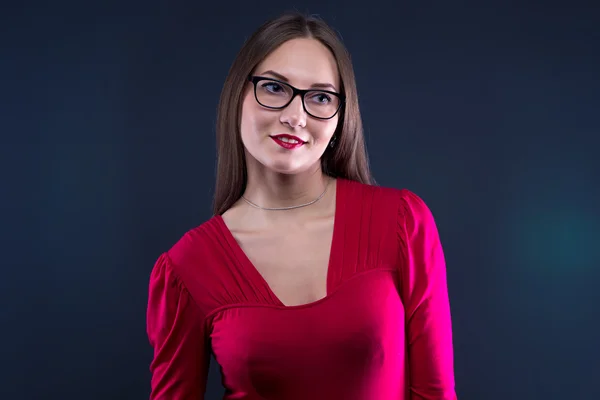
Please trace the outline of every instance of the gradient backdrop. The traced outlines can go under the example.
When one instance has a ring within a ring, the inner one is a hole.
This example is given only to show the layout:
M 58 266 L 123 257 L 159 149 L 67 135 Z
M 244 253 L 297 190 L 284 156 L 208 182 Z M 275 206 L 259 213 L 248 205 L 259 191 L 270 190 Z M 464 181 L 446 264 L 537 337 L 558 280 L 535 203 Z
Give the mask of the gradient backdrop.
M 0 7 L 0 196 L 2 239 L 0 290 L 0 399 L 147 399 L 151 350 L 144 330 L 148 277 L 155 259 L 185 232 L 209 218 L 215 161 L 215 112 L 220 90 L 230 65 L 246 37 L 266 19 L 292 8 L 320 15 L 340 31 L 354 61 L 370 156 L 378 184 L 413 190 L 427 202 L 436 217 L 446 253 L 455 338 L 457 391 L 461 400 L 600 399 L 600 269 L 600 161 L 598 155 L 600 127 L 600 3 L 508 1 L 362 3 L 313 1 L 181 2 L 133 1 L 11 2 Z M 218 365 L 212 364 L 207 400 L 222 396 Z

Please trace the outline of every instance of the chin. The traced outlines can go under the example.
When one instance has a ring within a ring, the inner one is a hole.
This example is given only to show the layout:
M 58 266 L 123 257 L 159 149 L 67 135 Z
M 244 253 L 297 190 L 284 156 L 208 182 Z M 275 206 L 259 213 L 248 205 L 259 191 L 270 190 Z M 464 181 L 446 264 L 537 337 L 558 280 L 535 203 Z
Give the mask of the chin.
M 302 166 L 297 165 L 287 162 L 271 162 L 264 166 L 269 170 L 278 173 L 282 174 L 291 175 L 303 172 L 308 168 L 302 168 Z
M 265 172 L 271 172 L 280 174 L 291 175 L 303 173 L 310 170 L 316 165 L 320 166 L 320 162 L 317 158 L 316 162 L 306 158 L 306 155 L 294 154 L 282 154 L 262 152 L 255 155 L 248 151 L 247 150 L 246 155 L 248 160 L 252 160 L 254 165 Z
M 312 170 L 316 167 L 320 167 L 320 161 L 316 159 L 316 162 L 308 162 L 308 160 L 294 160 L 293 157 L 284 157 L 282 158 L 276 157 L 273 158 L 263 159 L 262 165 L 268 170 L 274 172 L 282 174 L 290 175 L 304 173 L 308 171 Z

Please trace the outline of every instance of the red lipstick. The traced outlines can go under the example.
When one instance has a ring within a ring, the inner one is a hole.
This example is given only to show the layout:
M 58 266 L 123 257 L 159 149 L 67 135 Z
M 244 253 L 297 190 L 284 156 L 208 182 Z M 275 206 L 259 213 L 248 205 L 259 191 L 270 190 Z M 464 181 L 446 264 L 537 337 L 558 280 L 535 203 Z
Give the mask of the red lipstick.
M 274 135 L 270 136 L 277 144 L 284 148 L 289 150 L 294 149 L 300 147 L 306 143 L 296 136 L 285 134 Z

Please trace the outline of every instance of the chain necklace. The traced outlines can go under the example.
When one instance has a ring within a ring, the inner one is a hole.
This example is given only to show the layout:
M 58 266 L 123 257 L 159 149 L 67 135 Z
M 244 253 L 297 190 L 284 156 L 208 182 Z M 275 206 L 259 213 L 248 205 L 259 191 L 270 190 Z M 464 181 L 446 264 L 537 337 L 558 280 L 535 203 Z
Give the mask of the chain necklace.
M 242 199 L 251 206 L 258 209 L 269 211 L 280 211 L 293 209 L 305 207 L 313 204 L 320 200 L 326 193 L 329 186 L 330 181 L 326 186 L 323 192 L 315 199 L 309 202 L 302 204 L 293 206 L 281 207 L 263 207 L 256 204 L 252 202 L 242 195 Z

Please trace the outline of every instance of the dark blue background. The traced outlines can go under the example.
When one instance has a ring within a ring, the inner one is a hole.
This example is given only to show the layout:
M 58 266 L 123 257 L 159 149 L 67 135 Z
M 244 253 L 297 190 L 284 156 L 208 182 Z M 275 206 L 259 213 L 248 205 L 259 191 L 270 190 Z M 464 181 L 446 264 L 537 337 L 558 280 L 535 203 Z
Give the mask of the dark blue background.
M 60 2 L 11 2 L 0 10 L 0 197 L 2 236 L 0 397 L 16 399 L 147 399 L 151 351 L 144 331 L 148 276 L 156 258 L 187 230 L 210 218 L 215 159 L 215 113 L 220 90 L 230 65 L 243 42 L 261 22 L 291 8 L 318 14 L 340 31 L 354 61 L 370 156 L 378 184 L 411 189 L 425 199 L 436 217 L 446 252 L 454 324 L 457 388 L 460 399 L 600 399 L 599 247 L 600 231 L 600 162 L 597 152 L 600 130 L 600 21 L 597 3 L 505 1 L 456 2 L 434 1 L 356 4 L 309 1 L 301 3 L 266 1 L 203 5 L 197 1 Z M 207 399 L 222 396 L 218 367 L 213 362 Z

